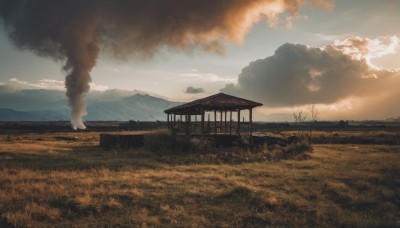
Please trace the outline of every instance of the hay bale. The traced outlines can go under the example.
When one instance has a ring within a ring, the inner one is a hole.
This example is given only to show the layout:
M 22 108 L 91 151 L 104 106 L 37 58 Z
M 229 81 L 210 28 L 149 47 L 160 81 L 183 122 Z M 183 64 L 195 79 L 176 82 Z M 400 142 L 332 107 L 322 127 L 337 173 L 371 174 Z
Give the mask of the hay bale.
M 112 149 L 126 149 L 139 147 L 144 145 L 144 135 L 122 135 L 104 134 L 100 134 L 100 145 L 103 149 L 107 150 Z

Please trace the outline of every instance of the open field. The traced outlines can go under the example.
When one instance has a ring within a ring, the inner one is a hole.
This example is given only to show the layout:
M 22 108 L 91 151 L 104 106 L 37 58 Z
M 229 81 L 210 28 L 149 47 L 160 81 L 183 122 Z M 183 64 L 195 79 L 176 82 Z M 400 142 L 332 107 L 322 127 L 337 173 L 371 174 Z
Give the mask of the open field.
M 123 226 L 205 226 L 209 227 L 260 226 L 400 226 L 400 146 L 376 144 L 316 144 L 307 159 L 294 159 L 275 161 L 266 160 L 257 154 L 237 149 L 225 149 L 204 154 L 155 155 L 141 148 L 128 151 L 102 151 L 98 146 L 99 132 L 59 132 L 41 133 L 16 131 L 12 133 L 1 132 L 0 137 L 0 227 L 13 226 L 98 226 L 116 225 Z M 316 137 L 325 136 L 329 139 L 333 137 L 372 136 L 397 139 L 396 131 L 381 130 L 374 132 L 315 132 Z M 278 132 L 289 135 L 294 132 Z

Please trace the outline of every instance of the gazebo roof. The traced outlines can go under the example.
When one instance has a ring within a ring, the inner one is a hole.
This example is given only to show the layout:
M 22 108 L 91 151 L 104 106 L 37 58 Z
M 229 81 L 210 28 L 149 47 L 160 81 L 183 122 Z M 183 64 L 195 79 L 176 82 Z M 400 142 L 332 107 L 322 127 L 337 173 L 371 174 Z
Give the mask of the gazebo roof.
M 247 109 L 254 108 L 263 105 L 260 103 L 241 98 L 229 95 L 223 93 L 219 93 L 205 98 L 200 99 L 178 106 L 163 111 L 168 114 L 176 114 L 180 115 L 191 114 L 200 114 L 202 109 L 205 111 L 221 110 L 232 111 Z

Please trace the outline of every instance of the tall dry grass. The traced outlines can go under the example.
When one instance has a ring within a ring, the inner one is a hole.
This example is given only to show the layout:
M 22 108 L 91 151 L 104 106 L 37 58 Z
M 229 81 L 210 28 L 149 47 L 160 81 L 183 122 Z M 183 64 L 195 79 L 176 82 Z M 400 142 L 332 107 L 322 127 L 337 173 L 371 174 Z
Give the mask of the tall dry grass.
M 400 226 L 400 169 L 400 151 L 398 146 L 376 145 L 315 145 L 308 159 L 271 161 L 248 150 L 228 149 L 205 153 L 186 153 L 160 154 L 141 149 L 126 151 L 102 151 L 98 146 L 98 133 L 63 133 L 63 137 L 78 137 L 78 140 L 56 139 L 57 134 L 27 134 L 21 133 L 9 136 L 0 134 L 0 225 L 9 224 L 21 227 L 80 226 L 205 226 L 257 226 L 333 227 L 340 226 Z

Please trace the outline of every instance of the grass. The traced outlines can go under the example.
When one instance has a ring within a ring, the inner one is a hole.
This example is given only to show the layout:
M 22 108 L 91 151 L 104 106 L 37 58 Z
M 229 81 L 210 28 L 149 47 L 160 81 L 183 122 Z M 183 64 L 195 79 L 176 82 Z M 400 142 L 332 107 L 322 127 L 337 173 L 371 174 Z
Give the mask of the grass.
M 359 144 L 382 145 L 400 145 L 400 131 L 388 130 L 387 131 L 379 129 L 375 130 L 365 130 L 361 131 L 349 130 L 339 130 L 337 131 L 328 131 L 314 130 L 312 133 L 312 142 L 315 144 Z M 266 132 L 266 134 L 279 137 L 282 136 L 286 137 L 299 134 L 299 131 L 287 131 L 283 131 L 275 132 Z
M 98 146 L 98 133 L 73 132 L 69 133 L 20 133 L 0 135 L 0 226 L 10 225 L 23 227 L 68 226 L 209 226 L 227 227 L 240 226 L 400 226 L 400 147 L 395 145 L 327 144 L 314 145 L 314 149 L 307 159 L 294 159 L 271 161 L 248 151 L 241 151 L 233 149 L 220 149 L 218 153 L 156 154 L 142 148 L 128 151 L 102 151 Z

